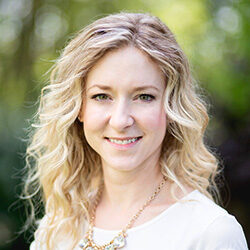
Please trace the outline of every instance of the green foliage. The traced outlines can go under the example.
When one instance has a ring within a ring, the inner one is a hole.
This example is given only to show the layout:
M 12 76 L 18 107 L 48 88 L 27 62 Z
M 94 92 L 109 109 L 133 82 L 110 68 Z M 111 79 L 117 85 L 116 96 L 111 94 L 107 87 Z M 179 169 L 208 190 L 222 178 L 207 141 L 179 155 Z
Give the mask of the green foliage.
M 12 177 L 24 167 L 24 161 L 20 154 L 25 152 L 26 144 L 19 138 L 25 138 L 25 128 L 29 126 L 27 119 L 31 118 L 37 106 L 35 103 L 40 93 L 40 89 L 48 80 L 48 75 L 45 74 L 59 55 L 61 50 L 70 38 L 79 30 L 94 20 L 107 14 L 121 11 L 144 12 L 150 12 L 164 21 L 176 35 L 177 39 L 187 55 L 193 68 L 195 78 L 206 89 L 213 106 L 211 127 L 214 144 L 219 145 L 225 141 L 232 130 L 232 125 L 226 121 L 237 120 L 237 125 L 233 127 L 234 131 L 246 128 L 249 121 L 247 114 L 250 104 L 249 65 L 250 53 L 249 30 L 249 4 L 247 0 L 225 0 L 221 1 L 211 0 L 119 0 L 74 0 L 70 1 L 60 0 L 1 0 L 0 5 L 0 60 L 0 110 L 1 120 L 0 125 L 1 147 L 0 156 L 1 175 L 0 180 L 0 194 L 4 201 L 0 206 L 0 228 L 1 232 L 0 241 L 0 249 L 12 249 L 19 243 L 18 249 L 27 248 L 21 239 L 5 245 L 6 241 L 12 239 L 14 235 L 20 228 L 22 222 L 17 210 L 6 212 L 9 206 L 16 200 L 17 196 L 15 187 L 20 184 L 20 178 Z M 215 138 L 218 133 L 219 137 Z

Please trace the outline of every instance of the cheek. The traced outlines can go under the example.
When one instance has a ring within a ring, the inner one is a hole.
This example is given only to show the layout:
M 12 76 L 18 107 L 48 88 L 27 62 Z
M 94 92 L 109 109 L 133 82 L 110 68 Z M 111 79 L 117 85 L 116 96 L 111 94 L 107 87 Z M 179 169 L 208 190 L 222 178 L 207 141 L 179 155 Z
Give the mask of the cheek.
M 167 123 L 166 114 L 164 110 L 162 109 L 155 109 L 153 110 L 149 110 L 146 112 L 142 112 L 144 113 L 140 115 L 140 119 L 142 123 L 143 121 L 144 126 L 151 130 L 155 132 L 159 132 L 163 130 L 165 131 Z
M 91 129 L 91 128 L 93 129 L 98 128 L 104 124 L 107 118 L 107 112 L 101 108 L 99 107 L 98 109 L 96 106 L 92 105 L 86 105 L 86 106 L 83 112 L 83 119 L 84 127 Z

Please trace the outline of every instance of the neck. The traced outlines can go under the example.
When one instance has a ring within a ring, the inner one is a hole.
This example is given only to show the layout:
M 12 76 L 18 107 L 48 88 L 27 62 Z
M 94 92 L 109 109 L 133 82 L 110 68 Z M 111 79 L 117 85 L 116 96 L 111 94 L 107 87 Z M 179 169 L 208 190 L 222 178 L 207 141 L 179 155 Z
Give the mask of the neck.
M 158 164 L 152 167 L 146 165 L 142 168 L 133 170 L 128 172 L 124 171 L 117 171 L 111 168 L 104 168 L 104 188 L 101 200 L 102 205 L 123 210 L 133 207 L 139 206 L 145 202 L 154 191 L 161 181 L 163 177 L 160 170 L 160 166 Z

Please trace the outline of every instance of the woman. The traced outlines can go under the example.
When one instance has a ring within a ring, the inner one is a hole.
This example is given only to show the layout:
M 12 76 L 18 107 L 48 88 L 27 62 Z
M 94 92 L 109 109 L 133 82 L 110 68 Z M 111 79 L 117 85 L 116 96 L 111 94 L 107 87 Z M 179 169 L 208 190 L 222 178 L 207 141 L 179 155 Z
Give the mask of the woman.
M 31 193 L 30 198 L 40 192 L 45 210 L 45 214 L 39 224 L 31 249 L 144 249 L 248 249 L 241 226 L 234 217 L 213 202 L 213 198 L 219 197 L 214 177 L 218 174 L 218 161 L 203 142 L 204 133 L 208 123 L 208 117 L 205 104 L 198 96 L 194 82 L 191 77 L 187 60 L 170 30 L 157 18 L 146 14 L 120 13 L 97 20 L 84 29 L 67 45 L 52 72 L 50 85 L 43 88 L 34 132 L 31 143 L 27 149 L 27 166 L 31 166 L 25 189 L 26 193 Z M 36 212 L 32 205 L 32 218 Z

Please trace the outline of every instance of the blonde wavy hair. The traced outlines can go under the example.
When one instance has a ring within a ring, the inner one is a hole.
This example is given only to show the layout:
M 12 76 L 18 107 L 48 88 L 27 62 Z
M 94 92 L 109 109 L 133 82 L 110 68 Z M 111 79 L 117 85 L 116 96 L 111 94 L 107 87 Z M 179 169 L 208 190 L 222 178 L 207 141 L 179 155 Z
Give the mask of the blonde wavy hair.
M 218 197 L 219 193 L 215 181 L 218 171 L 219 161 L 204 142 L 204 133 L 208 123 L 207 105 L 199 93 L 199 88 L 191 76 L 188 61 L 169 28 L 156 17 L 143 13 L 126 13 L 122 12 L 104 17 L 94 22 L 82 30 L 70 41 L 53 67 L 49 84 L 42 89 L 40 99 L 40 104 L 33 123 L 26 155 L 26 166 L 28 173 L 25 183 L 24 190 L 25 197 L 30 201 L 29 219 L 35 221 L 37 207 L 41 206 L 45 208 L 46 221 L 44 218 L 35 233 L 36 243 L 46 244 L 46 249 L 55 249 L 59 241 L 66 238 L 71 250 L 81 238 L 89 216 L 91 202 L 102 179 L 102 171 L 100 157 L 88 144 L 84 136 L 82 124 L 77 118 L 81 107 L 86 77 L 89 71 L 103 55 L 109 51 L 132 45 L 149 55 L 159 66 L 165 75 L 166 83 L 164 107 L 167 115 L 171 121 L 167 128 L 166 134 L 163 142 L 160 163 L 162 173 L 184 190 L 184 184 L 198 190 L 210 198 Z M 36 198 L 40 197 L 41 204 Z

